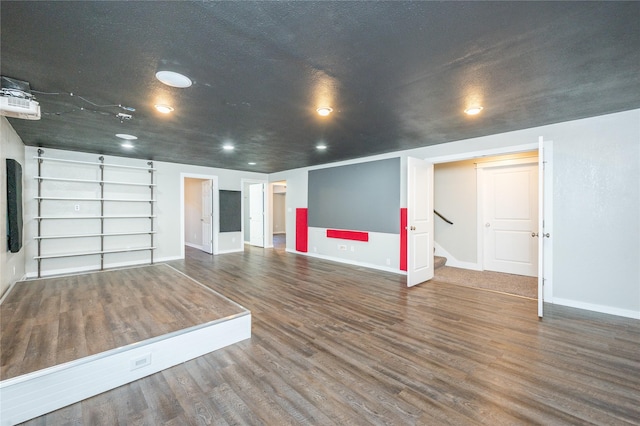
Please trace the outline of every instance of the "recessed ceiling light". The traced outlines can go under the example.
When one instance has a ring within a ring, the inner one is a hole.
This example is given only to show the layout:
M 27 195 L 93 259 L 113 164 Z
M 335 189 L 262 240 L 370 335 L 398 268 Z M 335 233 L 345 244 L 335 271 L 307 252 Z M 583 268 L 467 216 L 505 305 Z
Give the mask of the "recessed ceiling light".
M 318 144 L 317 146 L 316 144 L 316 149 L 319 150 L 326 150 L 327 146 L 326 144 Z
M 128 142 L 125 142 L 121 144 L 121 147 L 126 149 L 130 149 L 134 148 L 134 145 Z
M 224 146 L 223 144 L 223 149 L 227 151 L 231 151 L 234 150 L 234 146 L 230 144 L 225 144 Z
M 155 106 L 156 110 L 164 114 L 167 114 L 175 110 L 171 106 L 160 104 L 156 104 Z
M 156 73 L 156 78 L 161 82 L 171 87 L 184 88 L 191 87 L 192 83 L 191 79 L 179 73 L 171 71 L 160 71 Z
M 127 140 L 134 140 L 138 139 L 137 136 L 132 135 L 128 134 L 116 134 L 115 136 L 122 139 Z
M 256 162 L 248 162 L 248 165 L 256 165 Z
M 481 106 L 476 106 L 465 109 L 464 112 L 468 115 L 476 115 L 480 113 L 483 109 L 483 107 Z
M 332 108 L 328 107 L 321 107 L 316 110 L 319 115 L 324 116 L 328 116 L 333 110 Z

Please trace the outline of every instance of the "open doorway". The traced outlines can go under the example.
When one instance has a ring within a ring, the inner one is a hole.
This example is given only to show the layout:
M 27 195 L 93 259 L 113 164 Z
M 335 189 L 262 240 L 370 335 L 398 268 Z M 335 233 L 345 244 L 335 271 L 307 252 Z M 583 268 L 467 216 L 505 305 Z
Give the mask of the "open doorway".
M 271 184 L 272 188 L 272 228 L 273 248 L 280 250 L 286 250 L 286 235 L 287 231 L 286 226 L 286 181 L 281 182 L 276 182 Z
M 218 203 L 217 176 L 190 174 L 181 174 L 181 205 L 182 247 L 181 256 L 185 254 L 184 247 L 188 246 L 210 254 L 218 254 L 218 216 L 217 209 Z
M 518 157 L 529 157 L 539 155 L 538 168 L 538 225 L 527 233 L 537 244 L 539 262 L 537 275 L 538 307 L 538 316 L 542 317 L 542 306 L 544 299 L 550 298 L 552 291 L 551 261 L 552 257 L 552 241 L 550 237 L 552 233 L 552 170 L 553 166 L 552 141 L 544 141 L 541 136 L 537 144 L 515 146 L 502 151 L 494 150 L 429 158 L 428 160 L 445 169 L 455 162 L 467 161 L 476 164 L 486 160 L 490 156 L 499 156 L 501 160 L 512 161 Z M 455 208 L 448 210 L 437 200 L 434 207 L 446 216 L 456 219 L 459 212 L 474 211 L 473 220 L 453 222 L 460 225 L 458 229 L 466 227 L 466 235 L 461 237 L 445 227 L 451 225 L 436 218 L 435 224 L 437 241 L 435 245 L 437 255 L 449 257 L 453 266 L 470 271 L 483 271 L 484 242 L 481 227 L 487 224 L 478 217 L 479 198 L 476 172 L 475 167 L 467 170 L 468 179 L 462 179 L 457 175 L 447 184 L 436 176 L 434 190 L 436 197 L 438 192 L 454 192 L 461 196 L 458 201 L 462 200 L 469 205 L 452 204 Z M 451 246 L 443 241 L 449 238 L 457 242 L 458 246 Z M 466 255 L 456 256 L 450 254 L 454 251 L 466 250 Z M 450 252 L 446 249 L 456 247 Z M 467 190 L 464 194 L 465 183 Z

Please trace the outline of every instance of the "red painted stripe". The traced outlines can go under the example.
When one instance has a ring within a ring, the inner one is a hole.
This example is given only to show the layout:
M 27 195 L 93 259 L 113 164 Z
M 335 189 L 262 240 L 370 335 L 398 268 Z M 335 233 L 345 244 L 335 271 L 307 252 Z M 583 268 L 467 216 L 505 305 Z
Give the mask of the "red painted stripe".
M 308 208 L 296 208 L 296 250 L 300 252 L 308 252 Z
M 368 232 L 353 231 L 337 230 L 329 229 L 327 231 L 327 238 L 334 238 L 367 242 L 369 239 Z
M 407 208 L 401 208 L 400 211 L 400 270 L 407 271 L 407 228 Z

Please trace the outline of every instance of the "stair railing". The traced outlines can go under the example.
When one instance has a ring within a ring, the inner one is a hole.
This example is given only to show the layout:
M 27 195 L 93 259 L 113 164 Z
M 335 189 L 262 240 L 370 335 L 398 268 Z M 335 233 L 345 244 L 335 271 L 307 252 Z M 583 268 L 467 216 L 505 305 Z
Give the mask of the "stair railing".
M 434 209 L 434 214 L 441 218 L 443 220 L 447 223 L 451 225 L 453 225 L 453 222 L 446 218 L 444 216 Z

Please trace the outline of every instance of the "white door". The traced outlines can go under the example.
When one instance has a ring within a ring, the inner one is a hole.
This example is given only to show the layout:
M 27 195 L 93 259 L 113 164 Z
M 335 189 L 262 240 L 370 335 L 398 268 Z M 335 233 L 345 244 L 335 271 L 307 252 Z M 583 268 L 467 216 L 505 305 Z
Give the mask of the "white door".
M 484 236 L 484 254 L 483 268 L 487 270 L 536 277 L 538 272 L 538 164 L 522 164 L 509 166 L 485 168 L 483 179 L 483 216 Z
M 413 286 L 433 278 L 434 274 L 433 260 L 434 256 L 434 248 L 433 197 L 433 164 L 416 158 L 408 157 L 407 162 L 408 170 L 407 189 L 407 286 Z
M 212 218 L 213 210 L 212 208 L 213 202 L 212 180 L 205 180 L 201 182 L 202 198 L 202 213 L 201 217 L 202 231 L 202 250 L 211 254 L 213 253 L 213 222 Z
M 264 247 L 264 184 L 252 184 L 249 186 L 250 222 L 249 220 L 250 231 L 249 229 L 250 234 L 249 243 L 256 246 Z

